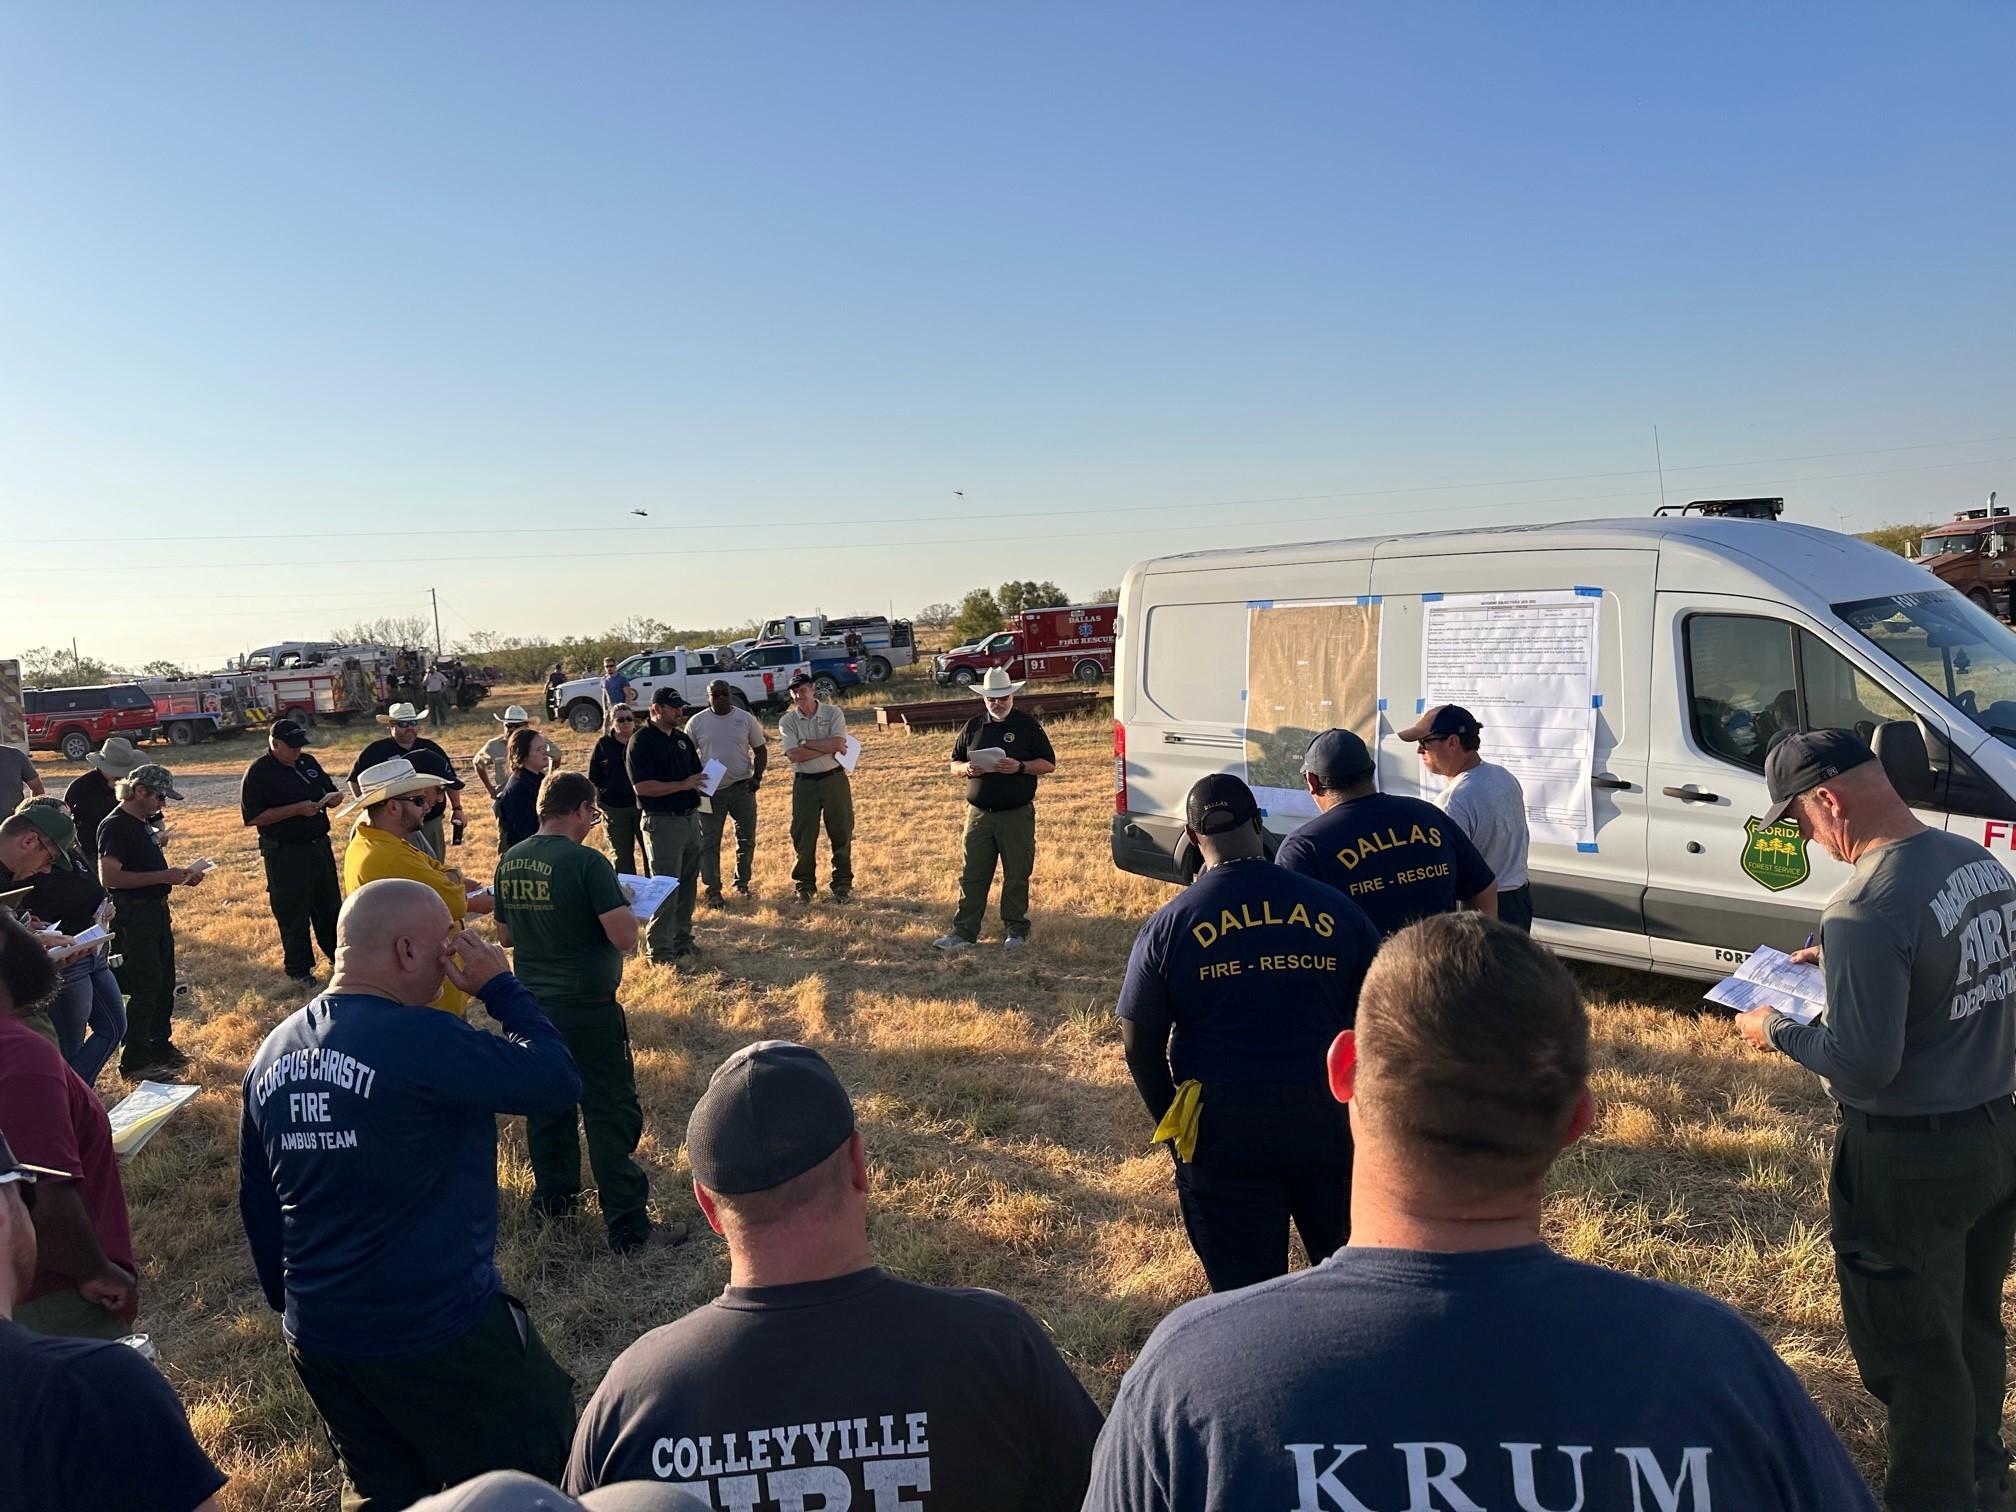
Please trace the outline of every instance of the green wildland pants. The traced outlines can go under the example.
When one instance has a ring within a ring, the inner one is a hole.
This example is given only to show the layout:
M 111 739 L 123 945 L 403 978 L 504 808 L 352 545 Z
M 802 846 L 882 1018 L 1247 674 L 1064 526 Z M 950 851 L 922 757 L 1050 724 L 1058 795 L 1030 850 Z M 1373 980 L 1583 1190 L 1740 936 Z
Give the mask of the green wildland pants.
M 642 833 L 640 809 L 633 808 L 607 808 L 603 810 L 607 826 L 607 836 L 617 870 L 622 873 L 632 875 L 645 875 L 638 867 L 639 841 Z
M 314 946 L 318 942 L 325 957 L 333 964 L 336 950 L 336 920 L 343 899 L 332 847 L 324 836 L 308 843 L 261 842 L 269 905 L 279 927 L 283 948 L 284 969 L 291 978 L 310 975 L 315 965 Z
M 450 693 L 442 692 L 427 695 L 430 722 L 436 729 L 445 726 L 450 720 L 452 708 Z
M 697 811 L 685 814 L 645 813 L 643 824 L 653 876 L 676 876 L 679 885 L 653 916 L 646 931 L 647 957 L 654 961 L 669 961 L 676 952 L 691 948 L 694 942 L 692 921 L 698 892 L 702 842 L 701 816 Z
M 721 887 L 721 850 L 728 820 L 732 818 L 735 826 L 736 846 L 734 881 L 738 888 L 747 889 L 750 880 L 756 843 L 758 806 L 756 789 L 750 779 L 720 787 L 711 799 L 711 811 L 703 816 L 703 842 L 702 875 L 708 893 L 718 895 Z
M 296 1371 L 324 1421 L 345 1474 L 344 1512 L 390 1512 L 492 1469 L 517 1469 L 556 1483 L 564 1472 L 575 1420 L 571 1377 L 551 1357 L 521 1304 L 499 1293 L 462 1337 L 420 1356 L 370 1359 L 289 1349 Z
M 854 882 L 851 858 L 854 818 L 850 778 L 844 770 L 837 769 L 818 775 L 797 774 L 793 778 L 791 832 L 795 861 L 792 877 L 799 896 L 808 898 L 816 891 L 818 835 L 823 822 L 831 854 L 830 890 L 837 899 L 849 896 Z
M 625 1012 L 618 1002 L 580 1003 L 541 1001 L 572 1052 L 583 1085 L 579 1106 L 557 1115 L 527 1115 L 527 1145 L 535 1177 L 534 1206 L 549 1212 L 565 1211 L 579 1199 L 582 1175 L 578 1127 L 585 1126 L 590 1167 L 597 1185 L 604 1222 L 612 1244 L 641 1241 L 651 1229 L 646 1211 L 648 1179 L 632 1158 L 643 1128 Z
M 1930 1120 L 1883 1119 L 1844 1107 L 1837 1134 L 1829 1190 L 1831 1236 L 1848 1340 L 1864 1384 L 1888 1409 L 1889 1467 L 1883 1487 L 1888 1512 L 1933 1512 L 1973 1506 L 1975 1478 L 1996 1473 L 2008 1461 L 2000 1430 L 2007 1363 L 2000 1302 L 2016 1239 L 2016 1109 L 2007 1100 Z
M 1007 810 L 989 811 L 968 804 L 964 832 L 964 863 L 960 881 L 960 899 L 952 931 L 970 942 L 977 940 L 998 860 L 1001 876 L 999 911 L 1007 935 L 1026 938 L 1030 929 L 1028 910 L 1029 883 L 1035 860 L 1036 819 L 1034 803 Z
M 120 1063 L 122 1076 L 156 1063 L 171 1046 L 171 1021 L 176 972 L 172 917 L 166 899 L 141 900 L 126 894 L 117 896 L 112 951 L 124 958 L 114 974 L 128 1002 L 128 1022 Z

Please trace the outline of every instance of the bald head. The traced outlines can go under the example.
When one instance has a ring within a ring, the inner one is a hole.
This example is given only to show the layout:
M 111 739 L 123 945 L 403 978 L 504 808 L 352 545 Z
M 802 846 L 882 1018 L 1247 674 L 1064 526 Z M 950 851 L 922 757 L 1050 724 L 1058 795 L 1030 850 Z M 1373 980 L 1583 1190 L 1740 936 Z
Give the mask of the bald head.
M 443 977 L 443 946 L 454 925 L 446 903 L 432 887 L 418 881 L 388 878 L 366 883 L 347 897 L 338 916 L 336 964 L 329 991 L 364 992 L 416 1006 L 428 1004 L 439 994 Z

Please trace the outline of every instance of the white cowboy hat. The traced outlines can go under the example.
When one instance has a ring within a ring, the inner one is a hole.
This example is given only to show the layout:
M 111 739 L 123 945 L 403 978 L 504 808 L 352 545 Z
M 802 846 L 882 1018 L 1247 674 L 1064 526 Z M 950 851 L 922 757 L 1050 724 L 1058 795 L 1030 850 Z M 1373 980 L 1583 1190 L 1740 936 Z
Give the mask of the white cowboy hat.
M 417 772 L 412 763 L 404 758 L 392 758 L 365 768 L 354 780 L 357 794 L 336 811 L 339 817 L 401 795 L 446 785 L 447 779 Z
M 512 704 L 502 714 L 493 716 L 496 721 L 504 725 L 521 724 L 530 724 L 535 722 L 523 706 Z
M 147 757 L 138 751 L 128 739 L 116 736 L 107 739 L 98 751 L 87 754 L 85 759 L 88 764 L 108 777 L 117 778 L 128 776 L 138 767 L 147 763 Z
M 416 709 L 412 703 L 402 702 L 392 704 L 387 713 L 377 716 L 377 722 L 381 724 L 416 723 L 428 718 L 428 711 Z
M 969 688 L 971 692 L 982 698 L 998 698 L 1012 695 L 1020 691 L 1025 684 L 1012 681 L 1004 668 L 996 666 L 988 669 L 984 677 Z

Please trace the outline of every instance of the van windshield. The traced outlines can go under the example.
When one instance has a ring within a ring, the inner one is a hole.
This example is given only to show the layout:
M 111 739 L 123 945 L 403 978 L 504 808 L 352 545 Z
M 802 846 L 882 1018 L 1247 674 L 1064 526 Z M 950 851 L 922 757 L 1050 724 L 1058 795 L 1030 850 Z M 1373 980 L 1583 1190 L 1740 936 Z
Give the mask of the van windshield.
M 1961 594 L 1950 589 L 1903 594 L 1836 604 L 1833 611 L 1872 646 L 1917 678 L 1923 685 L 2002 742 L 2016 747 L 2016 633 Z

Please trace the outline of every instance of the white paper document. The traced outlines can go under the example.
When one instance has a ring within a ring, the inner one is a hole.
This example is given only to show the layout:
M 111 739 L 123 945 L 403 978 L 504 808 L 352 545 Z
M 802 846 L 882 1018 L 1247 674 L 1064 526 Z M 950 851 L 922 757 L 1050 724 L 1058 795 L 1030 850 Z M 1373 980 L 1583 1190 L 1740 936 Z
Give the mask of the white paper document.
M 967 761 L 977 772 L 990 773 L 1001 771 L 1010 759 L 1001 747 L 985 747 L 969 750 Z
M 702 770 L 703 781 L 698 791 L 703 795 L 711 798 L 715 793 L 726 770 L 725 764 L 718 760 L 710 759 L 704 763 Z
M 130 1158 L 140 1150 L 179 1107 L 198 1094 L 201 1088 L 196 1085 L 144 1081 L 108 1113 L 115 1153 L 122 1160 Z
M 214 869 L 217 864 L 213 859 L 205 858 L 200 858 L 187 864 L 186 870 L 191 873 L 200 875 Z
M 1824 974 L 1817 965 L 1794 964 L 1786 953 L 1767 946 L 1759 946 L 1731 976 L 1716 984 L 1705 995 L 1706 999 L 1742 1012 L 1767 1005 L 1802 1023 L 1811 1023 L 1825 1007 Z
M 95 924 L 72 937 L 72 944 L 68 946 L 59 946 L 52 944 L 48 947 L 51 953 L 65 955 L 93 946 L 110 939 L 110 931 L 100 924 Z
M 642 877 L 636 875 L 618 873 L 618 880 L 639 922 L 648 922 L 679 885 L 677 877 L 663 876 Z
M 1425 708 L 1449 702 L 1469 709 L 1482 726 L 1481 755 L 1517 776 L 1524 791 L 1531 837 L 1534 842 L 1572 846 L 1595 843 L 1592 785 L 1599 713 L 1596 703 L 1600 595 L 1569 589 L 1527 593 L 1452 594 L 1424 603 L 1422 691 Z M 1430 779 L 1424 787 L 1431 795 L 1442 785 Z
M 861 752 L 861 743 L 858 738 L 848 735 L 846 739 L 846 748 L 835 757 L 843 770 L 851 774 L 856 770 Z

